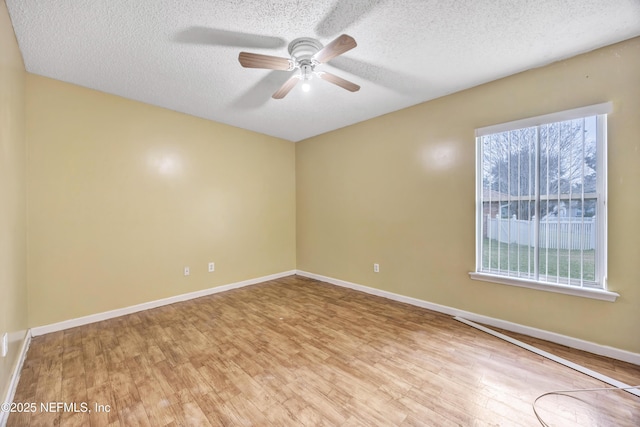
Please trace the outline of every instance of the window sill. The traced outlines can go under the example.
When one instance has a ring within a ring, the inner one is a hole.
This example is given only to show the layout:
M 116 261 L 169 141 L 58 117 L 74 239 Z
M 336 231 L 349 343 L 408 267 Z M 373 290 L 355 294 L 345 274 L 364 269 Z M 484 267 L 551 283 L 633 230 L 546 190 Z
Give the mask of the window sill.
M 469 275 L 471 279 L 527 288 L 570 295 L 607 301 L 611 302 L 615 302 L 619 294 L 614 292 L 603 290 L 583 288 L 578 288 L 573 286 L 558 284 L 549 284 L 518 278 L 493 275 L 485 273 L 471 272 Z

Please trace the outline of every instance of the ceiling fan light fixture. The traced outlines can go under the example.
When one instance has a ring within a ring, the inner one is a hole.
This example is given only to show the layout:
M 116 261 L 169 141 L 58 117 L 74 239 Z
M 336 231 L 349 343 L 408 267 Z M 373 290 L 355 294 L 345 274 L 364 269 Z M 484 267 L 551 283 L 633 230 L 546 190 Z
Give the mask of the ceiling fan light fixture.
M 301 64 L 300 67 L 300 79 L 304 81 L 310 80 L 312 78 L 315 66 L 311 64 Z
M 305 81 L 301 86 L 303 92 L 309 92 L 311 87 L 310 83 L 307 81 Z

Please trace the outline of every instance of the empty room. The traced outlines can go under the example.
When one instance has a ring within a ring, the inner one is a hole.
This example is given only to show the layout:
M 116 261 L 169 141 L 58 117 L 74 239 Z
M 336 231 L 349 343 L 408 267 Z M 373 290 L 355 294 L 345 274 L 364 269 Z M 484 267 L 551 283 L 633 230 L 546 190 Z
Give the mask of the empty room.
M 0 9 L 0 426 L 640 426 L 640 244 L 640 2 L 636 0 L 501 1 L 337 0 L 298 1 L 146 0 L 1 0 Z

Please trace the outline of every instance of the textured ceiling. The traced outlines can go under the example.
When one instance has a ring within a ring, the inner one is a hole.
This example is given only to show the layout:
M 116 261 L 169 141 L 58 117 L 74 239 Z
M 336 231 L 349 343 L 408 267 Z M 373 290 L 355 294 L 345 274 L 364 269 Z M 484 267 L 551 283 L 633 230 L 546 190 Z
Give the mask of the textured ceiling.
M 640 0 L 378 0 L 356 1 L 334 0 L 134 0 L 6 0 L 27 71 L 124 97 L 290 140 L 297 141 L 499 78 L 640 35 Z M 282 101 L 270 97 L 289 76 L 290 72 L 242 68 L 237 61 L 241 51 L 288 57 L 287 46 L 292 39 L 309 35 L 326 44 L 342 33 L 350 34 L 359 43 L 355 49 L 317 67 L 357 83 L 363 88 L 353 94 L 318 78 L 311 81 L 311 91 L 303 92 L 298 84 Z

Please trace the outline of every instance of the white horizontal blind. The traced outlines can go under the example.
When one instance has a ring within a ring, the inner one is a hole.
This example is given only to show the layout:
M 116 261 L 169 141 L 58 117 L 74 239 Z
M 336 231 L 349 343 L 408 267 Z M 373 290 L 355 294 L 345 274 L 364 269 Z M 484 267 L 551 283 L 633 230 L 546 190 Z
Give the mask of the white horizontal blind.
M 604 289 L 606 238 L 603 231 L 606 214 L 603 197 L 606 192 L 604 162 L 606 131 L 606 112 L 611 111 L 611 103 L 607 103 L 484 128 L 477 130 L 478 157 L 478 272 L 555 284 Z
M 551 123 L 558 122 L 592 116 L 604 115 L 612 113 L 613 109 L 612 101 L 603 103 L 548 114 L 499 124 L 479 128 L 474 131 L 476 137 L 498 133 L 513 130 L 543 125 Z

